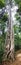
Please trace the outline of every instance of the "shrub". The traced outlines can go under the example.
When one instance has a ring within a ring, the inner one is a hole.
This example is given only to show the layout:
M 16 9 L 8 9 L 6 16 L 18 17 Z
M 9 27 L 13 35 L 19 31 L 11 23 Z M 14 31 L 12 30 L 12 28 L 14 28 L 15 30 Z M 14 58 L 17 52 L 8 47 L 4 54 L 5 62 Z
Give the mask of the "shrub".
M 4 51 L 4 49 L 0 43 L 0 63 L 2 63 Z

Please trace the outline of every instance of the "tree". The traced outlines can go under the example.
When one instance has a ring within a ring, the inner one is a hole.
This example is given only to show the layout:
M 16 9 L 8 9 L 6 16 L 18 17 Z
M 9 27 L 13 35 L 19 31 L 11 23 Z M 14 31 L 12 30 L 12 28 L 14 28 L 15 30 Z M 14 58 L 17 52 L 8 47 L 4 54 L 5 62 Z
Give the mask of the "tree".
M 10 15 L 9 15 L 9 23 L 8 23 L 9 26 L 8 27 L 9 28 L 7 32 L 8 34 L 6 35 L 6 49 L 8 49 L 7 57 L 10 58 L 14 59 L 14 32 L 13 32 L 13 28 L 12 28 L 13 26 L 12 26 L 12 21 L 11 21 L 11 8 L 12 8 L 12 0 L 9 0 L 7 4 L 7 0 L 6 0 L 6 5 L 8 5 L 9 6 L 9 13 Z M 9 44 L 9 47 L 8 47 Z M 10 5 L 10 6 L 9 5 Z M 12 41 L 13 40 L 13 41 Z M 7 47 L 8 47 L 8 48 Z M 13 52 L 13 53 L 12 53 Z M 9 56 L 10 56 L 10 57 Z

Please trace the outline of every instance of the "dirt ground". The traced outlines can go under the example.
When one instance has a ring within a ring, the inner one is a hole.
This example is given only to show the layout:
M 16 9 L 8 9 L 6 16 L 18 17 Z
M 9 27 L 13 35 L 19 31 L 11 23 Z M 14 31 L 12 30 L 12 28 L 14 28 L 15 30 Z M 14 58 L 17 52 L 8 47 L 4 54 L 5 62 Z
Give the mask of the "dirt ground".
M 21 65 L 21 61 L 16 60 L 13 62 L 3 62 L 3 64 L 1 65 Z
M 12 61 L 5 61 L 0 65 L 21 65 L 21 50 L 17 52 L 16 55 L 15 60 L 11 62 Z

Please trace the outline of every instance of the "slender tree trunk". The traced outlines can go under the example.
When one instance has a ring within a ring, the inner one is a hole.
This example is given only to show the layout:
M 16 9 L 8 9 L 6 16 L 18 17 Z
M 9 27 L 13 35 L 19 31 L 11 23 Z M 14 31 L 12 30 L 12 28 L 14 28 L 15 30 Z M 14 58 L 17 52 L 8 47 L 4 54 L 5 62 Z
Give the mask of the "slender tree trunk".
M 14 60 L 14 35 L 13 24 L 11 18 L 11 14 L 12 16 L 11 11 L 11 7 L 12 7 L 10 3 L 9 11 L 9 15 L 10 13 L 9 18 L 8 29 L 6 37 L 6 49 L 5 47 L 6 51 L 6 57 L 8 58 L 12 58 L 10 59 Z

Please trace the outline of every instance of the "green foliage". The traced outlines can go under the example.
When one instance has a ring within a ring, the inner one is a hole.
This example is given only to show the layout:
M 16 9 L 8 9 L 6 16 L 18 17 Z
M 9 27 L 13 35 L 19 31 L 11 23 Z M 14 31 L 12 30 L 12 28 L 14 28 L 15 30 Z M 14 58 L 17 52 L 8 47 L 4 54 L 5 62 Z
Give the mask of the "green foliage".
M 20 16 L 18 15 L 20 13 L 17 13 L 16 15 L 15 13 L 16 20 L 20 20 Z
M 18 4 L 18 10 L 16 15 L 18 14 L 21 15 L 21 0 L 15 0 L 15 3 Z M 18 18 L 18 20 L 20 19 Z M 16 16 L 16 17 L 18 17 Z
M 2 32 L 2 34 L 0 38 L 0 42 L 3 43 L 5 43 L 5 39 L 6 35 L 5 30 L 6 25 L 6 21 L 8 21 L 8 15 L 6 14 L 4 14 L 2 18 L 1 20 L 0 18 L 0 24 L 1 24 L 0 28 Z
M 0 42 L 2 45 L 2 42 L 4 46 L 6 34 L 5 31 L 6 25 L 6 21 L 8 21 L 8 14 L 6 13 L 7 14 L 4 13 L 2 18 L 0 20 L 0 25 L 1 23 L 0 28 L 1 32 L 2 30 L 2 35 L 0 35 Z M 0 0 L 0 8 L 6 7 L 5 6 L 5 0 Z
M 8 15 L 4 13 L 3 17 L 0 19 L 0 30 L 2 31 L 2 35 L 0 35 L 0 64 L 2 62 L 3 58 L 4 51 L 5 47 L 4 48 L 5 43 L 5 39 L 6 35 L 5 30 L 6 25 L 6 21 L 8 21 Z M 4 6 L 5 8 L 5 1 L 4 0 L 0 0 L 0 8 L 1 10 Z
M 16 34 L 14 37 L 15 47 L 15 51 L 19 50 L 20 48 L 21 50 L 21 34 L 19 35 L 20 34 Z
M 18 35 L 16 31 L 15 35 L 16 33 L 15 38 L 15 50 L 16 50 L 20 48 L 21 50 L 21 0 L 15 0 L 15 5 L 18 5 L 18 9 L 16 15 L 15 14 L 16 20 L 17 21 L 19 22 L 18 33 Z M 17 32 L 16 28 L 16 24 L 15 26 L 15 30 L 14 31 L 16 30 Z
M 2 21 L 6 22 L 8 19 L 8 14 L 4 14 L 3 18 L 2 16 Z
M 21 29 L 19 33 L 19 28 L 20 30 L 19 26 L 15 25 L 14 26 L 14 39 L 15 47 L 15 51 L 19 50 L 20 48 L 21 50 Z
M 0 27 L 3 33 L 4 33 L 4 32 L 6 25 L 6 21 L 8 20 L 8 16 L 5 14 L 0 21 L 1 26 Z
M 5 4 L 4 0 L 0 0 L 0 8 L 2 8 L 6 5 Z
M 20 5 L 21 7 L 21 0 L 15 0 L 15 3 L 19 5 L 18 6 Z
M 14 25 L 14 32 L 15 34 L 19 33 L 19 26 L 18 25 Z
M 3 59 L 4 49 L 5 41 L 6 33 L 4 33 L 5 28 L 6 24 L 5 23 L 7 18 L 5 14 L 2 19 L 0 21 L 1 27 L 0 25 L 1 32 L 2 30 L 2 35 L 0 37 L 0 63 L 1 63 Z
M 2 63 L 4 51 L 4 49 L 1 43 L 0 46 L 0 63 Z

